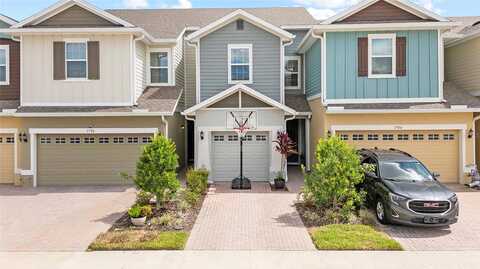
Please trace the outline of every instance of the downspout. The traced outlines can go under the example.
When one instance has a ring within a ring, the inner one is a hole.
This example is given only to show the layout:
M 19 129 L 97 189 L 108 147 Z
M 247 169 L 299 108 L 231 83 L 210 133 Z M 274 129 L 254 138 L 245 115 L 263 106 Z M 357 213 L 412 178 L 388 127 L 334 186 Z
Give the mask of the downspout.
M 169 121 L 165 120 L 165 116 L 161 115 L 163 116 L 161 116 L 162 122 L 165 126 L 165 131 L 164 136 L 167 138 L 169 138 L 168 131 L 168 122 Z
M 289 41 L 288 40 L 285 44 L 282 39 L 281 43 L 280 68 L 281 74 L 280 72 L 280 76 L 281 98 L 280 103 L 285 104 L 285 89 L 284 72 L 285 66 L 284 68 L 285 56 L 285 47 L 290 45 L 294 43 L 293 39 Z
M 136 90 L 135 85 L 136 87 L 136 74 L 135 70 L 136 66 L 136 42 L 139 41 L 143 40 L 145 37 L 145 35 L 143 33 L 140 37 L 136 38 L 133 39 L 133 43 L 132 50 L 133 48 L 132 57 L 132 72 L 131 76 L 132 80 L 132 104 L 137 105 L 137 101 Z
M 476 164 L 476 158 L 477 160 L 476 151 L 476 121 L 480 119 L 480 115 L 479 115 L 475 117 L 474 116 L 472 124 L 473 132 L 473 154 L 473 163 Z
M 325 98 L 326 94 L 325 90 L 326 86 L 326 79 L 325 81 L 326 75 L 326 65 L 323 63 L 326 63 L 326 45 L 324 41 L 324 37 L 321 35 L 317 35 L 314 30 L 312 30 L 311 35 L 312 37 L 320 40 L 321 42 L 321 89 L 321 94 L 322 104 L 326 103 L 325 102 Z

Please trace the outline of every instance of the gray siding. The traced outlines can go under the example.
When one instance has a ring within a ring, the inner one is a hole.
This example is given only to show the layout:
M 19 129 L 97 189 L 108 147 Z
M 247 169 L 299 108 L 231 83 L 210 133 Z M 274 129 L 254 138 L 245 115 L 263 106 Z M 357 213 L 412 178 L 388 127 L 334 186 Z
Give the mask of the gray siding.
M 285 55 L 297 55 L 296 52 L 300 43 L 308 32 L 309 31 L 303 30 L 292 30 L 288 32 L 296 36 L 295 37 L 293 43 L 290 45 L 285 47 Z
M 183 36 L 182 39 L 178 41 L 176 46 L 172 49 L 173 55 L 173 70 L 174 74 L 173 75 L 175 78 L 175 85 L 179 88 L 183 89 L 185 92 L 185 75 L 184 52 L 184 47 L 185 45 L 183 41 Z M 185 105 L 185 93 L 183 93 L 179 101 L 179 103 L 177 107 L 177 111 L 183 111 L 183 109 Z
M 237 31 L 234 22 L 212 33 L 201 39 L 200 46 L 201 99 L 202 101 L 232 86 L 228 84 L 228 44 L 253 44 L 253 84 L 247 85 L 275 100 L 280 101 L 280 39 L 276 36 L 249 23 L 245 22 L 243 31 Z
M 3 28 L 9 28 L 10 26 L 10 25 L 2 21 L 0 21 L 0 29 Z M 10 36 L 6 34 L 0 33 L 0 38 L 10 38 Z
M 35 27 L 106 27 L 119 26 L 113 23 L 94 14 L 88 11 L 81 7 L 75 5 L 71 7 L 44 21 L 37 25 L 28 25 Z
M 185 109 L 186 109 L 196 104 L 196 54 L 195 47 L 187 44 L 187 41 L 184 41 L 184 56 L 185 74 L 184 87 L 185 105 Z M 186 36 L 192 32 L 188 32 L 184 34 Z

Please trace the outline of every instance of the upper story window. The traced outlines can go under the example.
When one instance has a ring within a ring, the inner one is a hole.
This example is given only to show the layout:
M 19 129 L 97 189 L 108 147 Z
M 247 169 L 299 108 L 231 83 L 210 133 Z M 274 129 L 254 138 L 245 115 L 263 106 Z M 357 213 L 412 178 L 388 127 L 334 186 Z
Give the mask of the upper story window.
M 252 76 L 252 44 L 228 44 L 228 80 L 229 84 L 241 83 L 250 84 L 253 82 Z
M 87 70 L 88 66 L 87 47 L 87 42 L 85 41 L 80 42 L 74 41 L 76 42 L 65 42 L 65 48 L 66 80 L 84 80 L 88 78 L 87 76 L 88 72 Z
M 394 78 L 396 73 L 395 66 L 396 68 L 396 34 L 372 34 L 368 36 L 368 76 L 371 78 Z
M 298 89 L 300 88 L 301 78 L 301 57 L 299 56 L 286 56 L 285 59 L 285 88 L 288 89 Z
M 7 45 L 1 45 L 0 48 L 0 85 L 8 85 L 9 83 L 9 46 Z
M 159 48 L 157 49 L 151 49 L 149 54 L 150 84 L 155 85 L 165 85 L 172 84 L 171 80 L 171 49 Z

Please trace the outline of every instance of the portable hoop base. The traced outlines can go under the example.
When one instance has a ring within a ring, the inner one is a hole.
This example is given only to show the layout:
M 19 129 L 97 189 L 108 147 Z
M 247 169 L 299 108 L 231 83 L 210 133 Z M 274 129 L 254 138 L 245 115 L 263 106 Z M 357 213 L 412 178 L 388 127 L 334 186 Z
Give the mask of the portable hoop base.
M 232 180 L 232 184 L 231 188 L 233 189 L 240 190 L 244 190 L 251 189 L 251 182 L 248 178 L 244 177 L 242 178 L 238 177 Z

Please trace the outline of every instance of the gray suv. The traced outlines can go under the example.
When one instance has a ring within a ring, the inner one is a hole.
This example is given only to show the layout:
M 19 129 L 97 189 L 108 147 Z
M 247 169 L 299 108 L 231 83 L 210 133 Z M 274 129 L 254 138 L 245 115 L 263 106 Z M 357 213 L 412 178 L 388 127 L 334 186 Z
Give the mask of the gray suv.
M 367 193 L 367 200 L 375 209 L 376 215 L 379 221 L 384 224 L 395 223 L 416 226 L 444 226 L 452 224 L 456 222 L 459 214 L 459 202 L 456 194 L 436 180 L 439 175 L 432 173 L 418 160 L 409 154 L 396 149 L 380 150 L 382 149 L 363 149 L 359 151 L 362 164 L 369 164 L 375 166 L 375 171 L 371 172 L 366 172 L 363 187 Z

